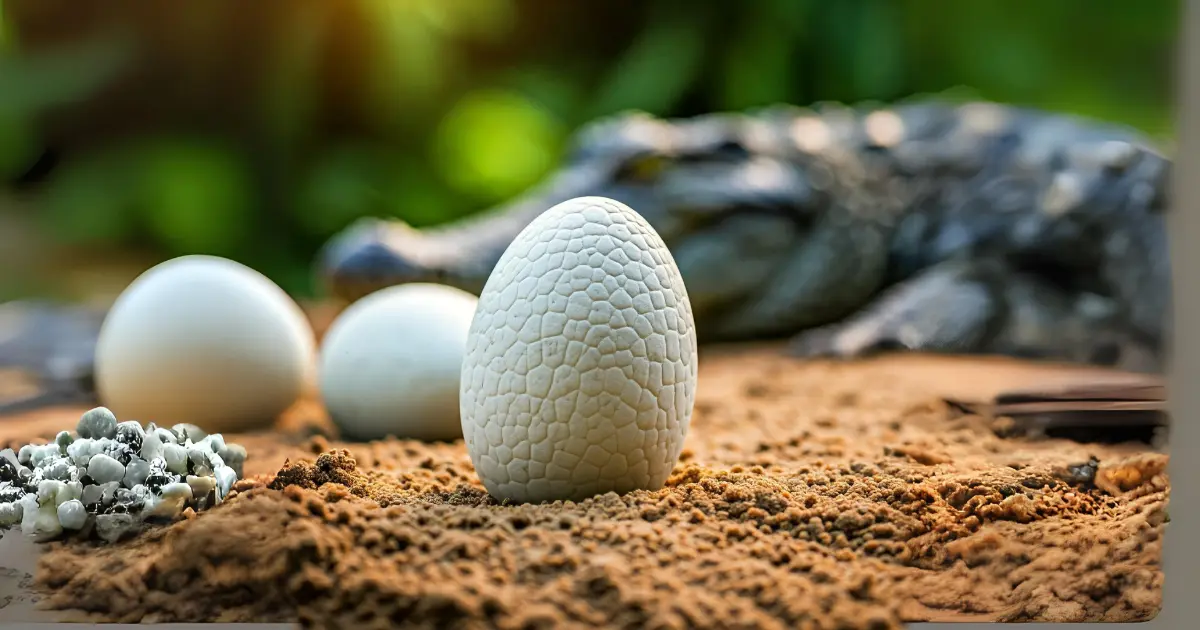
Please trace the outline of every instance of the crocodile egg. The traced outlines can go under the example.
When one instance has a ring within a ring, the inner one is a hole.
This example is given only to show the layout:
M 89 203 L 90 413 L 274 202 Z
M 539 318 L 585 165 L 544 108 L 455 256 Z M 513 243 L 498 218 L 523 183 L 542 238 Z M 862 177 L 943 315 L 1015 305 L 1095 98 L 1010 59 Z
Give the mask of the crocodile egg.
M 458 402 L 461 367 L 469 329 L 478 299 L 474 295 L 446 285 L 417 283 L 384 288 L 353 303 L 333 322 L 324 338 L 320 352 L 319 379 L 321 395 L 333 421 L 347 438 L 366 440 L 383 438 L 390 434 L 400 438 L 424 440 L 454 440 L 461 437 Z
M 689 299 L 677 265 L 659 235 L 638 213 L 618 201 L 600 197 L 581 197 L 553 206 L 527 226 L 506 249 L 483 288 L 471 327 L 462 368 L 460 410 L 463 437 L 475 470 L 488 491 L 497 499 L 524 502 L 580 500 L 603 493 L 661 489 L 675 465 L 687 434 L 697 382 L 697 341 Z
M 167 426 L 177 423 L 192 423 L 210 432 L 232 432 L 269 426 L 277 416 L 298 399 L 312 376 L 316 357 L 314 333 L 303 311 L 284 291 L 260 273 L 231 260 L 207 255 L 189 255 L 163 262 L 140 275 L 119 295 L 102 324 L 95 352 L 95 382 L 100 400 L 120 417 L 137 418 Z

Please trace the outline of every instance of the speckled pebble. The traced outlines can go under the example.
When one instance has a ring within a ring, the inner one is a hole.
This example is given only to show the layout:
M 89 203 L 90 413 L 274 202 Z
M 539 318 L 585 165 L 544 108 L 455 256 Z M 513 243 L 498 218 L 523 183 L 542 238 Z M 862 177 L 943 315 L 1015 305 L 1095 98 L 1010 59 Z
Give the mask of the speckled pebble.
M 117 420 L 114 414 L 108 409 L 104 407 L 97 407 L 83 414 L 78 423 L 76 431 L 81 438 L 112 438 L 116 436 Z
M 98 515 L 96 518 L 96 532 L 99 537 L 107 542 L 112 543 L 117 542 L 120 538 L 134 529 L 135 525 L 135 521 L 133 515 L 118 513 Z
M 140 445 L 145 436 L 145 431 L 139 422 L 135 421 L 126 421 L 117 424 L 115 439 L 126 444 L 136 444 Z
M 70 481 L 76 474 L 76 468 L 68 457 L 61 457 L 45 464 L 42 468 L 44 477 L 61 481 Z

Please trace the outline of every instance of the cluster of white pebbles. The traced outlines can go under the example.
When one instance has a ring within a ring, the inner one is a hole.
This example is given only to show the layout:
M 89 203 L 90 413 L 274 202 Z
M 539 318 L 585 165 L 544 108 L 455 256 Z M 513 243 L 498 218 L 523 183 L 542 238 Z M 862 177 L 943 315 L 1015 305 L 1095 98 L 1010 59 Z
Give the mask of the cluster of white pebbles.
M 219 504 L 230 492 L 235 482 L 242 477 L 246 450 L 237 444 L 226 444 L 220 434 L 208 435 L 195 425 L 181 424 L 168 428 L 132 421 L 118 422 L 111 410 L 101 406 L 83 414 L 74 433 L 62 430 L 51 443 L 0 450 L 0 530 L 19 525 L 23 533 L 41 541 L 53 540 L 68 531 L 113 542 L 140 529 L 146 521 L 176 519 L 188 506 L 199 511 Z

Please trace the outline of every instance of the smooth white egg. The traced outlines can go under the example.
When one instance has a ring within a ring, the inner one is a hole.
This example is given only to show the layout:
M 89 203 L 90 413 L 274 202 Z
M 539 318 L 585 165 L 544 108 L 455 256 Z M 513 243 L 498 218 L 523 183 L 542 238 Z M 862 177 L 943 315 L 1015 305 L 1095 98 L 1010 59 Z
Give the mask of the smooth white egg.
M 402 439 L 453 440 L 462 437 L 458 401 L 461 368 L 468 332 L 477 303 L 475 295 L 446 285 L 415 283 L 381 289 L 351 304 L 331 325 L 322 342 L 318 377 L 323 402 L 344 436 L 355 439 L 377 439 L 392 435 Z
M 478 476 L 493 497 L 520 502 L 579 500 L 602 493 L 662 488 L 677 461 L 688 431 L 697 382 L 697 343 L 692 311 L 680 272 L 662 239 L 644 219 L 628 206 L 607 198 L 583 196 L 554 206 L 529 224 L 510 245 L 494 269 L 480 297 L 462 366 L 461 415 L 464 440 Z
M 119 416 L 169 426 L 175 423 L 192 423 L 211 432 L 234 432 L 267 426 L 299 398 L 312 376 L 316 358 L 315 339 L 310 323 L 295 301 L 265 276 L 235 261 L 207 255 L 189 255 L 163 262 L 140 275 L 117 298 L 102 324 L 95 353 L 95 376 L 99 399 Z

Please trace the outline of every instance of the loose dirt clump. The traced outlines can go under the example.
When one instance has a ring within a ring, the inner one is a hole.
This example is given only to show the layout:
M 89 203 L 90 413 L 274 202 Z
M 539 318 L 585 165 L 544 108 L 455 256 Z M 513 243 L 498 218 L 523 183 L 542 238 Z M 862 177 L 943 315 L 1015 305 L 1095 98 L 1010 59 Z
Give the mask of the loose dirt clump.
M 36 580 L 51 607 L 86 611 L 93 620 L 128 622 L 297 621 L 312 627 L 896 628 L 909 621 L 1139 621 L 1154 617 L 1161 603 L 1161 555 L 1167 503 L 1166 457 L 1138 444 L 1108 445 L 998 437 L 985 419 L 954 412 L 938 401 L 949 378 L 1006 388 L 1004 377 L 1029 373 L 1004 364 L 941 362 L 913 358 L 858 364 L 797 363 L 768 350 L 703 356 L 697 411 L 682 460 L 664 489 L 542 505 L 505 505 L 490 498 L 479 484 L 462 444 L 428 444 L 390 439 L 361 445 L 295 433 L 230 435 L 248 449 L 247 477 L 223 505 L 117 545 L 55 543 L 41 558 Z

